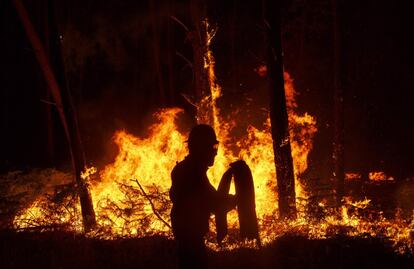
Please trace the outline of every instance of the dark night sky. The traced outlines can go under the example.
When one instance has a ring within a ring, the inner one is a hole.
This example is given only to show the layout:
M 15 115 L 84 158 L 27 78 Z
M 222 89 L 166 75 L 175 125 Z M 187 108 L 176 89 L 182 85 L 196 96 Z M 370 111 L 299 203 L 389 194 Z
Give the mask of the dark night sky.
M 153 14 L 148 1 L 78 1 L 56 1 L 55 10 L 59 32 L 63 37 L 62 46 L 68 85 L 75 97 L 87 158 L 96 163 L 105 163 L 113 157 L 114 149 L 109 142 L 114 130 L 124 128 L 139 135 L 148 122 L 151 113 L 160 107 L 153 52 L 154 36 L 152 25 L 154 18 L 159 24 L 157 34 L 160 39 L 161 62 L 164 89 L 173 86 L 174 94 L 167 94 L 167 106 L 185 106 L 180 94 L 192 92 L 191 70 L 175 51 L 192 60 L 191 45 L 185 41 L 185 31 L 168 17 L 173 15 L 189 25 L 190 21 L 187 1 L 155 1 Z M 411 37 L 413 21 L 409 1 L 354 1 L 340 1 L 341 66 L 345 96 L 346 170 L 384 170 L 392 175 L 407 176 L 414 174 L 411 153 L 414 149 L 413 136 L 411 94 L 414 75 Z M 45 85 L 32 50 L 10 1 L 0 1 L 1 37 L 0 116 L 1 136 L 1 149 L 0 170 L 6 170 L 27 167 L 63 165 L 68 157 L 59 122 L 55 118 L 55 158 L 51 161 L 47 153 L 45 103 L 38 100 L 45 99 Z M 332 132 L 333 95 L 332 90 L 332 27 L 330 0 L 284 0 L 283 21 L 283 38 L 285 69 L 291 73 L 297 89 L 300 110 L 316 116 L 319 130 L 315 142 L 315 149 L 311 155 L 309 176 L 327 176 Z M 253 70 L 264 61 L 264 48 L 261 20 L 260 1 L 224 1 L 208 1 L 209 16 L 218 26 L 218 33 L 212 45 L 216 58 L 218 79 L 223 88 L 225 98 L 243 104 L 245 96 L 255 98 L 251 110 L 267 106 L 262 80 Z M 47 1 L 23 0 L 40 36 L 44 35 L 44 8 Z M 170 55 L 173 75 L 169 76 L 168 61 Z M 167 43 L 168 26 L 173 43 Z

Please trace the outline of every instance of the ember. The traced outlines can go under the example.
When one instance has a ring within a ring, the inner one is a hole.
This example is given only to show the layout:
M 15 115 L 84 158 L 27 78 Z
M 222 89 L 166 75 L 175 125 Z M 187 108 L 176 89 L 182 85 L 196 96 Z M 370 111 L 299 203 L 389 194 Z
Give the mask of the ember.
M 385 174 L 385 172 L 381 171 L 379 172 L 370 172 L 369 175 L 369 179 L 372 181 L 394 181 L 394 178 Z

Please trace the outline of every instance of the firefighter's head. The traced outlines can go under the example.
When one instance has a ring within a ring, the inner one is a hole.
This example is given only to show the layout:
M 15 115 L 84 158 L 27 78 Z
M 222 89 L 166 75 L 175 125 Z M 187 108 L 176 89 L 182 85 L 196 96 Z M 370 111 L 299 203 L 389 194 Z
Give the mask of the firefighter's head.
M 187 141 L 189 150 L 191 156 L 196 157 L 203 165 L 212 166 L 214 163 L 214 159 L 217 154 L 218 143 L 216 135 L 214 130 L 211 126 L 204 124 L 197 125 L 191 130 Z

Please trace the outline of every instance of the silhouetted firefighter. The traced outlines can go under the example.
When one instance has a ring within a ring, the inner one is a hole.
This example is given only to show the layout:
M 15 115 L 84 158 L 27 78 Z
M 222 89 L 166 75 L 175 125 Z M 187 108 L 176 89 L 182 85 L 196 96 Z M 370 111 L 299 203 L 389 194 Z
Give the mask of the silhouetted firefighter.
M 172 229 L 178 244 L 179 268 L 207 268 L 207 257 L 204 242 L 204 237 L 208 231 L 210 214 L 215 212 L 217 220 L 217 225 L 219 244 L 227 232 L 226 213 L 237 205 L 239 215 L 241 236 L 245 238 L 258 239 L 258 229 L 255 209 L 253 179 L 249 167 L 242 161 L 233 162 L 230 168 L 224 174 L 218 192 L 210 183 L 206 174 L 209 167 L 213 165 L 217 150 L 218 142 L 213 128 L 208 125 L 202 124 L 196 126 L 191 130 L 188 140 L 189 155 L 175 166 L 171 174 L 172 180 L 172 186 L 170 190 L 170 197 L 173 203 L 171 214 Z M 230 182 L 234 175 L 236 190 L 236 196 L 228 194 Z
M 227 211 L 235 206 L 235 201 L 234 197 L 227 196 L 221 196 L 210 183 L 206 174 L 208 168 L 214 164 L 214 160 L 217 153 L 218 142 L 214 130 L 209 125 L 197 125 L 190 132 L 187 143 L 188 143 L 189 155 L 175 166 L 171 174 L 172 182 L 172 186 L 170 190 L 170 197 L 173 203 L 171 214 L 171 219 L 174 236 L 178 243 L 178 252 L 179 268 L 207 268 L 207 257 L 204 242 L 204 237 L 209 229 L 209 219 L 211 213 L 223 206 Z

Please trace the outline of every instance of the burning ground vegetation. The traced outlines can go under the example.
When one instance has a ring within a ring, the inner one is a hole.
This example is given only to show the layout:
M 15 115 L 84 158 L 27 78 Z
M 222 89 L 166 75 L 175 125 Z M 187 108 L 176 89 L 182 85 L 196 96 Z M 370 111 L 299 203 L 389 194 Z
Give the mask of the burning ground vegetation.
M 214 218 L 211 219 L 210 232 L 206 239 L 212 268 L 271 268 L 279 266 L 286 268 L 319 268 L 364 267 L 389 268 L 394 266 L 412 269 L 414 248 L 414 215 L 413 208 L 414 183 L 412 179 L 397 180 L 381 171 L 371 171 L 366 178 L 358 173 L 347 173 L 346 194 L 340 206 L 335 201 L 335 182 L 330 179 L 312 179 L 305 176 L 308 165 L 308 156 L 313 146 L 313 139 L 317 132 L 317 120 L 309 113 L 299 113 L 293 81 L 288 73 L 284 72 L 286 99 L 295 181 L 297 219 L 287 221 L 279 218 L 276 176 L 269 112 L 265 109 L 256 111 L 257 115 L 245 115 L 242 108 L 223 106 L 221 86 L 216 82 L 213 53 L 208 48 L 215 31 L 207 31 L 207 50 L 204 56 L 204 68 L 207 75 L 210 94 L 197 103 L 197 122 L 210 124 L 214 129 L 220 142 L 214 165 L 207 172 L 212 184 L 217 187 L 223 174 L 232 162 L 242 159 L 250 167 L 254 182 L 256 212 L 258 217 L 260 244 L 256 241 L 240 240 L 236 210 L 228 213 L 228 234 L 221 247 L 216 244 Z M 190 128 L 183 123 L 184 111 L 179 108 L 160 109 L 154 116 L 154 123 L 148 127 L 146 135 L 137 137 L 126 130 L 119 130 L 112 137 L 119 150 L 113 162 L 103 167 L 86 166 L 81 175 L 91 194 L 97 225 L 87 232 L 83 229 L 78 190 L 71 173 L 54 169 L 36 169 L 28 171 L 13 171 L 1 176 L 0 225 L 2 229 L 1 264 L 6 268 L 21 268 L 35 264 L 45 268 L 137 268 L 174 268 L 176 263 L 175 246 L 172 236 L 169 213 L 172 205 L 168 193 L 171 184 L 170 173 L 177 161 L 183 160 L 187 153 L 185 142 Z M 261 77 L 267 72 L 265 65 L 256 70 Z M 253 119 L 262 118 L 260 123 L 249 123 Z M 229 192 L 234 193 L 234 185 Z
M 290 132 L 295 175 L 296 202 L 299 216 L 294 220 L 284 221 L 278 218 L 276 177 L 269 117 L 265 118 L 261 126 L 248 125 L 243 136 L 234 136 L 232 132 L 241 118 L 235 110 L 224 117 L 215 100 L 222 95 L 217 84 L 210 85 L 212 89 L 217 91 L 199 105 L 200 110 L 197 115 L 199 119 L 207 118 L 206 113 L 212 113 L 214 125 L 220 144 L 214 166 L 209 169 L 208 176 L 215 187 L 231 162 L 242 159 L 250 166 L 254 178 L 256 207 L 262 248 L 255 241 L 239 240 L 237 212 L 233 210 L 228 215 L 229 233 L 222 247 L 217 247 L 213 216 L 207 242 L 213 262 L 233 264 L 238 261 L 255 262 L 260 254 L 271 257 L 276 249 L 294 259 L 305 254 L 297 268 L 307 259 L 312 259 L 314 250 L 320 255 L 339 255 L 346 265 L 346 255 L 358 255 L 352 251 L 371 246 L 376 255 L 387 252 L 392 262 L 396 255 L 412 259 L 414 248 L 414 222 L 412 198 L 414 194 L 414 183 L 412 179 L 397 180 L 381 171 L 370 172 L 365 180 L 359 173 L 346 173 L 346 195 L 340 207 L 335 202 L 335 185 L 332 180 L 310 179 L 303 176 L 307 168 L 308 155 L 312 148 L 312 140 L 317 132 L 316 121 L 311 115 L 298 113 L 293 82 L 288 73 L 285 73 Z M 125 130 L 118 130 L 112 138 L 119 150 L 114 161 L 102 168 L 86 167 L 82 175 L 91 193 L 97 220 L 96 228 L 84 233 L 77 190 L 71 173 L 50 169 L 10 172 L 1 176 L 1 227 L 13 232 L 13 236 L 2 234 L 8 243 L 30 241 L 27 245 L 36 244 L 34 238 L 51 245 L 58 244 L 57 237 L 70 245 L 87 244 L 75 247 L 88 252 L 94 245 L 108 253 L 114 253 L 115 245 L 124 251 L 123 258 L 133 249 L 146 257 L 144 261 L 157 257 L 152 251 L 165 251 L 164 269 L 174 263 L 175 256 L 170 253 L 174 248 L 169 215 L 171 206 L 168 191 L 171 184 L 170 173 L 177 161 L 182 160 L 187 153 L 185 142 L 189 128 L 180 126 L 180 120 L 184 113 L 181 108 L 162 109 L 154 115 L 154 123 L 148 127 L 147 136 L 137 137 Z M 302 248 L 312 248 L 311 252 L 302 253 Z M 285 257 L 279 259 L 278 263 L 288 262 Z M 7 254 L 8 247 L 4 245 L 2 251 Z M 328 261 L 324 260 L 318 262 L 335 262 L 335 257 Z
M 117 132 L 114 136 L 114 142 L 119 146 L 119 152 L 114 162 L 100 169 L 93 167 L 86 168 L 82 176 L 87 180 L 93 199 L 98 224 L 95 229 L 83 234 L 79 202 L 71 173 L 50 169 L 10 172 L 2 176 L 1 225 L 8 230 L 1 231 L 1 263 L 3 268 L 24 268 L 33 264 L 46 268 L 140 268 L 174 268 L 176 263 L 175 246 L 170 229 L 169 211 L 172 206 L 167 193 L 170 185 L 170 172 L 176 161 L 182 159 L 187 152 L 182 146 L 187 136 L 176 124 L 183 112 L 179 109 L 160 110 L 155 116 L 157 122 L 150 126 L 147 137 L 137 137 L 124 131 Z M 250 126 L 248 135 L 236 145 L 244 146 L 238 156 L 234 156 L 223 141 L 215 164 L 208 173 L 213 184 L 218 185 L 218 177 L 227 166 L 219 166 L 220 162 L 228 164 L 235 159 L 243 158 L 252 170 L 255 186 L 257 211 L 260 229 L 260 235 L 263 246 L 259 248 L 255 242 L 240 240 L 238 233 L 238 221 L 234 211 L 229 216 L 229 234 L 222 248 L 216 244 L 213 224 L 208 239 L 210 268 L 272 268 L 280 266 L 284 268 L 372 268 L 412 268 L 414 223 L 409 202 L 414 192 L 414 184 L 410 180 L 399 182 L 382 172 L 371 172 L 365 182 L 358 173 L 347 173 L 347 196 L 339 210 L 334 203 L 333 185 L 329 181 L 301 179 L 300 169 L 306 169 L 306 161 L 298 162 L 302 154 L 308 154 L 311 148 L 302 148 L 312 145 L 311 141 L 293 143 L 295 159 L 298 217 L 295 221 L 280 221 L 278 217 L 275 175 L 268 121 L 261 130 Z M 304 124 L 300 122 L 291 124 L 307 139 L 311 140 L 315 126 L 314 120 Z M 399 196 L 400 203 L 395 203 L 395 195 Z M 293 139 L 299 139 L 299 134 L 292 134 Z

